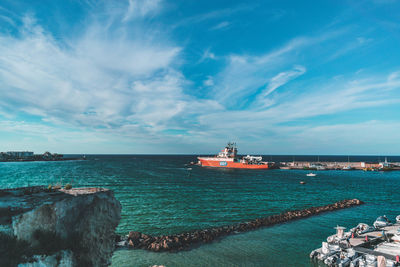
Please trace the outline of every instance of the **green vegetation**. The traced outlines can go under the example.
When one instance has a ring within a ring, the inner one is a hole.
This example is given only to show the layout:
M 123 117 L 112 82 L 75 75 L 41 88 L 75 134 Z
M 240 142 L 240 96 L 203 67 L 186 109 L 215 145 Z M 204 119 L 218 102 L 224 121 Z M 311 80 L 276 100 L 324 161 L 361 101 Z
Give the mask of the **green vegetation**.
M 69 184 L 66 184 L 64 188 L 67 190 L 68 190 L 72 189 L 72 185 L 68 183 Z

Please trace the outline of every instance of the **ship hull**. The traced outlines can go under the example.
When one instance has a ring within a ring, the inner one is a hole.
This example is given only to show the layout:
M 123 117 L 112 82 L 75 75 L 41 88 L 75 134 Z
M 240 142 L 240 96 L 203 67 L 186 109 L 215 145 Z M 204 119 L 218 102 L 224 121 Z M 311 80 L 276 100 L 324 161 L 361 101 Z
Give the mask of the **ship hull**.
M 207 158 L 202 158 L 198 157 L 201 166 L 206 167 L 228 168 L 247 169 L 268 169 L 269 167 L 270 166 L 266 163 L 262 164 L 248 164 L 240 162 L 236 162 L 231 159 L 227 159 L 225 160 L 221 159 Z

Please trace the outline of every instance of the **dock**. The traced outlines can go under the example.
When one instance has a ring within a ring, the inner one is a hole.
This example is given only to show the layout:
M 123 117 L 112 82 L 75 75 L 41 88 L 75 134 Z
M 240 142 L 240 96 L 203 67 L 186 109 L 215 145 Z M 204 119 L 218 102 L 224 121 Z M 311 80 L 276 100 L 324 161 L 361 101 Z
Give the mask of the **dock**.
M 385 257 L 385 259 L 390 259 L 388 260 L 396 261 L 396 256 L 390 254 L 379 252 L 374 250 L 359 246 L 355 247 L 354 246 L 354 250 L 358 253 L 366 255 L 372 255 L 376 257 L 381 256 Z
M 301 170 L 299 169 L 312 170 L 354 170 L 377 171 L 385 171 L 400 170 L 400 162 L 387 162 L 386 160 L 383 162 L 333 162 L 323 161 L 325 162 L 319 161 L 299 161 L 281 162 L 276 164 L 278 168 L 283 169 L 294 169 Z
M 314 260 L 320 261 L 329 266 L 376 266 L 380 267 L 395 266 L 400 266 L 400 231 L 400 220 L 399 216 L 393 224 L 387 221 L 387 225 L 376 226 L 369 226 L 362 223 L 363 229 L 359 228 L 360 224 L 352 229 L 348 232 L 344 232 L 345 227 L 336 227 L 337 231 L 336 234 L 328 237 L 326 242 L 322 242 L 322 247 L 311 252 L 310 258 Z M 380 261 L 385 262 L 385 265 L 380 265 Z

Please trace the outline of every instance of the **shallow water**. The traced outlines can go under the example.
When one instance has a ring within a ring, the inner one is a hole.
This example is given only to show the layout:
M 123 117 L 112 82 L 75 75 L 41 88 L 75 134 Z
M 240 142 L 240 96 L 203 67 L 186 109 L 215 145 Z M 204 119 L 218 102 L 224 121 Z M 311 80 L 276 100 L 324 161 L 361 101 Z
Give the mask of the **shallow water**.
M 310 218 L 227 237 L 211 244 L 204 245 L 189 251 L 177 253 L 156 253 L 139 250 L 119 250 L 114 253 L 112 266 L 147 266 L 155 264 L 163 264 L 169 266 L 311 266 L 308 256 L 311 250 L 319 246 L 326 237 L 334 232 L 333 228 L 336 224 L 352 227 L 359 222 L 372 223 L 377 216 L 385 214 L 393 219 L 399 212 L 400 197 L 397 192 L 400 184 L 400 172 L 326 171 L 319 171 L 317 177 L 306 177 L 306 171 L 298 170 L 236 170 L 208 169 L 194 166 L 189 171 L 184 165 L 196 158 L 192 156 L 89 156 L 87 161 L 53 162 L 30 162 L 0 163 L 0 188 L 61 183 L 71 183 L 75 186 L 99 186 L 111 188 L 122 205 L 122 218 L 117 230 L 119 234 L 126 234 L 130 229 L 155 235 L 176 233 L 197 229 L 240 222 L 289 210 L 327 204 L 347 198 L 358 198 L 368 203 L 359 207 L 333 212 Z M 307 185 L 300 185 L 299 181 L 306 181 Z

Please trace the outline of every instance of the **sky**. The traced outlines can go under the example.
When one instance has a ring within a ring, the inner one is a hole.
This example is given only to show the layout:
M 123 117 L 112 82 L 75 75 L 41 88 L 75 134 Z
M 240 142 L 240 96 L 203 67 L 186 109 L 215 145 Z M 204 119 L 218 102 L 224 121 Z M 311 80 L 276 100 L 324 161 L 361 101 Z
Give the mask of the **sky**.
M 388 0 L 343 1 L 339 0 L 293 1 L 145 0 L 95 1 L 91 0 L 39 1 L 1 0 L 0 5 L 0 151 L 21 150 L 92 154 L 201 154 L 216 153 L 229 141 L 236 141 L 240 153 L 248 154 L 400 155 L 400 11 L 400 1 Z

